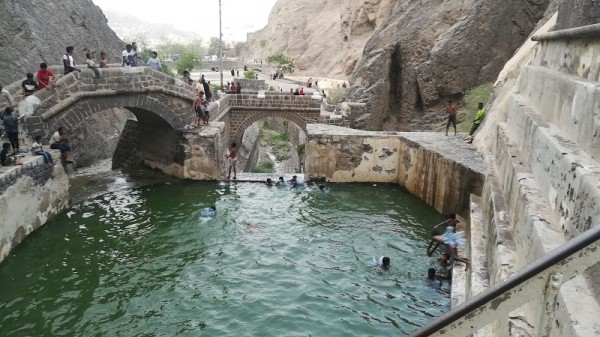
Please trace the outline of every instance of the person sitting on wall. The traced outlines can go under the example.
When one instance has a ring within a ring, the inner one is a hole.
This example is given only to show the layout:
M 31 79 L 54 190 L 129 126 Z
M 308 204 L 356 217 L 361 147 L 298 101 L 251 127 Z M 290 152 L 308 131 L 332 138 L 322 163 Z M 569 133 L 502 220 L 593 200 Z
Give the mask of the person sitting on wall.
M 50 140 L 50 149 L 56 149 L 60 150 L 62 158 L 66 163 L 74 163 L 71 159 L 70 147 L 68 143 L 68 133 L 65 127 L 60 126 L 57 130 L 52 136 Z
M 34 142 L 32 145 L 31 149 L 32 155 L 42 156 L 44 158 L 44 162 L 47 164 L 53 164 L 53 162 L 52 155 L 48 152 L 44 151 L 41 142 L 41 136 L 38 135 L 34 137 Z
M 21 165 L 20 157 L 10 155 L 11 149 L 11 144 L 7 142 L 6 142 L 2 144 L 2 149 L 0 152 L 0 165 L 2 166 Z
M 235 83 L 232 83 L 230 89 L 229 93 L 233 94 L 237 94 L 237 87 Z

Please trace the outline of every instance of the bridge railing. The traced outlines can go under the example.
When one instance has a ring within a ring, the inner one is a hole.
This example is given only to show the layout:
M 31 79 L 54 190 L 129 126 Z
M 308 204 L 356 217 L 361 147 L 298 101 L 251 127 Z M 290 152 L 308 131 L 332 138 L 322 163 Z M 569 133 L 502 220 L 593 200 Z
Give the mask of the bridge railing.
M 410 337 L 431 337 L 440 336 L 467 337 L 491 323 L 506 320 L 511 312 L 529 302 L 543 297 L 544 306 L 536 326 L 540 336 L 549 336 L 558 306 L 557 298 L 562 284 L 581 274 L 587 269 L 600 261 L 600 226 L 595 226 L 582 234 L 528 265 L 504 281 L 475 296 L 429 324 L 410 335 Z

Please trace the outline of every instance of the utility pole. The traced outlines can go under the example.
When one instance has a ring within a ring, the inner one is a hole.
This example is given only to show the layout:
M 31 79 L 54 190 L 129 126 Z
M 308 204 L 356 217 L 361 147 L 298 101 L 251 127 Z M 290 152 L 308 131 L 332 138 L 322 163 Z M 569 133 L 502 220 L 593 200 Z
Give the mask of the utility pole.
M 219 0 L 219 63 L 220 79 L 220 83 L 221 89 L 222 91 L 224 87 L 223 80 L 223 63 L 222 61 L 223 55 L 222 26 L 222 11 L 221 0 Z

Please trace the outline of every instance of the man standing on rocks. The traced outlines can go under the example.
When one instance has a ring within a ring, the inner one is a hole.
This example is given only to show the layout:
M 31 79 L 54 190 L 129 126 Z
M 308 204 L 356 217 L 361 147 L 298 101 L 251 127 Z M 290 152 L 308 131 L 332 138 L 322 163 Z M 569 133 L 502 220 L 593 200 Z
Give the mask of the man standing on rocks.
M 448 136 L 448 131 L 451 124 L 452 124 L 454 129 L 455 135 L 457 134 L 456 125 L 457 110 L 452 101 L 448 99 L 446 108 L 446 112 L 448 115 L 448 119 L 446 129 L 446 136 Z
M 482 103 L 478 103 L 478 112 L 477 110 L 476 116 L 473 122 L 473 125 L 468 136 L 465 139 L 467 143 L 472 143 L 474 138 L 474 134 L 483 120 L 485 116 L 484 104 Z
M 13 114 L 13 110 L 11 107 L 7 107 L 4 112 L 3 123 L 10 143 L 13 150 L 13 154 L 18 154 L 20 146 L 19 145 L 19 119 Z

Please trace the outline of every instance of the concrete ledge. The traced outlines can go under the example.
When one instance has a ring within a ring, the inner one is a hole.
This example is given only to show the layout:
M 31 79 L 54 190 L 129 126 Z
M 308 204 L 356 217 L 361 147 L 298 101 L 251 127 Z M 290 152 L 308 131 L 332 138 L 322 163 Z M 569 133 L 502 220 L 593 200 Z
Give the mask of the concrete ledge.
M 537 182 L 545 182 L 540 184 L 541 194 L 550 206 L 546 217 L 559 226 L 567 239 L 575 236 L 594 225 L 600 223 L 600 198 L 600 166 L 574 143 L 566 140 L 561 131 L 546 120 L 532 108 L 528 106 L 524 98 L 518 95 L 513 95 L 511 99 L 511 106 L 508 117 L 513 125 L 511 128 L 515 143 L 520 144 L 519 152 L 528 154 L 521 158 L 523 164 L 531 171 Z
M 0 178 L 3 188 L 0 198 L 0 249 L 0 262 L 30 233 L 47 222 L 50 217 L 60 212 L 68 206 L 69 198 L 68 192 L 69 184 L 68 178 L 60 162 L 55 160 L 55 165 L 48 165 L 43 163 L 43 158 L 36 156 L 28 156 L 24 158 L 24 165 L 20 166 L 2 167 Z
M 595 158 L 600 158 L 600 114 L 594 113 L 600 105 L 600 87 L 597 82 L 586 80 L 579 77 L 537 66 L 527 66 L 522 69 L 520 83 L 519 93 L 521 97 L 519 101 L 527 100 L 527 105 L 543 116 L 546 121 L 560 128 L 563 137 L 577 143 L 579 148 Z M 543 83 L 543 88 L 540 88 L 540 83 Z
M 469 217 L 469 194 L 480 194 L 483 183 L 484 164 L 480 157 L 470 145 L 464 143 L 461 136 L 447 137 L 440 133 L 426 133 L 372 132 L 319 124 L 308 124 L 308 141 L 306 148 L 305 170 L 309 179 L 317 179 L 322 178 L 332 182 L 378 182 L 397 183 L 442 213 L 457 213 L 465 217 Z

